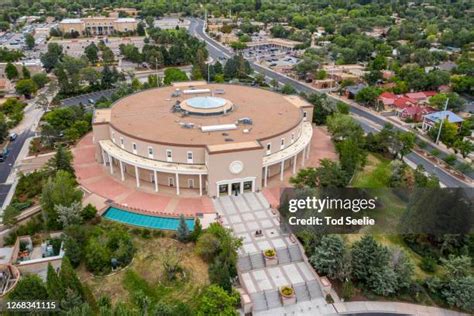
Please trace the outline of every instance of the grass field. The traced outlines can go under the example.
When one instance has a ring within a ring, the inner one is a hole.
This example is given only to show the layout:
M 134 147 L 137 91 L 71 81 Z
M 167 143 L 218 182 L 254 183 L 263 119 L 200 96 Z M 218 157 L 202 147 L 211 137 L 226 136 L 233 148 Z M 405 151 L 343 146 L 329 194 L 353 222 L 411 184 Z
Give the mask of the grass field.
M 166 237 L 158 237 L 142 238 L 135 235 L 134 240 L 137 250 L 132 263 L 126 268 L 116 273 L 105 276 L 95 276 L 85 271 L 85 269 L 80 269 L 79 273 L 81 280 L 85 281 L 91 288 L 96 298 L 105 295 L 109 296 L 114 304 L 118 302 L 130 302 L 134 292 L 141 291 L 152 298 L 173 303 L 177 300 L 191 304 L 202 288 L 209 283 L 208 274 L 208 266 L 194 251 L 194 243 L 183 244 L 174 239 Z M 169 281 L 165 278 L 163 264 L 166 257 L 171 255 L 177 257 L 184 272 L 184 278 L 174 281 Z

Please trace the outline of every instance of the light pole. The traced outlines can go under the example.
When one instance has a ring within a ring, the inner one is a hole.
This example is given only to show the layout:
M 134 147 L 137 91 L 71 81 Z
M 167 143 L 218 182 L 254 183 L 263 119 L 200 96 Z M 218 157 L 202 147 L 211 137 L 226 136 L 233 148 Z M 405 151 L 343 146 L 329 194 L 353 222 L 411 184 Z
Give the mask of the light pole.
M 444 120 L 444 118 L 441 118 L 440 126 L 438 132 L 435 143 L 438 144 L 442 128 Z M 449 98 L 447 98 L 444 109 L 443 113 L 444 112 L 448 109 L 447 108 L 449 102 Z
M 209 85 L 210 81 L 210 62 L 208 62 L 207 65 L 207 82 Z

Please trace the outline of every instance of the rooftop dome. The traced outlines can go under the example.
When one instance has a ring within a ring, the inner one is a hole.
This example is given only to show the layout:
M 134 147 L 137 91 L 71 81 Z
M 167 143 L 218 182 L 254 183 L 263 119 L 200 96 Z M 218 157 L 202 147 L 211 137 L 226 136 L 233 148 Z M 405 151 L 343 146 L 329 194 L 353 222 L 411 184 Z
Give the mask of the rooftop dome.
M 181 102 L 179 106 L 189 114 L 208 116 L 225 114 L 232 111 L 233 105 L 229 100 L 223 98 L 211 96 L 201 96 L 197 97 L 192 97 Z
M 212 109 L 224 106 L 228 101 L 222 98 L 216 97 L 206 96 L 204 97 L 194 97 L 186 100 L 186 103 L 191 107 L 198 109 Z

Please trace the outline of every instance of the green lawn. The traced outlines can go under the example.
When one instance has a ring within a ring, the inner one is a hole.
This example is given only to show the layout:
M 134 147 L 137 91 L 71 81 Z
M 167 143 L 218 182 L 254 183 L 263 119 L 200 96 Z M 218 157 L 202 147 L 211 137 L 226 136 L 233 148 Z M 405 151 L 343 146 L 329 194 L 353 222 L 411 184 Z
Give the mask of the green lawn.
M 391 191 L 386 189 L 389 185 L 390 171 L 390 160 L 375 154 L 369 154 L 366 166 L 361 170 L 356 173 L 351 183 L 351 187 L 358 188 L 366 188 L 375 189 L 371 192 L 378 197 L 378 201 L 384 206 L 377 212 L 373 213 L 372 217 L 376 220 L 377 226 L 367 226 L 357 234 L 347 236 L 348 241 L 351 243 L 359 239 L 365 233 L 372 234 L 376 240 L 388 247 L 398 247 L 404 250 L 415 266 L 415 278 L 420 279 L 424 279 L 431 275 L 418 268 L 422 258 L 405 244 L 401 236 L 394 231 L 392 233 L 389 229 L 397 227 L 399 220 L 406 208 L 406 203 Z M 439 265 L 436 273 L 442 272 Z
M 374 154 L 369 154 L 367 158 L 367 163 L 363 170 L 360 171 L 355 174 L 353 180 L 352 178 L 351 186 L 357 188 L 384 188 L 389 186 L 390 170 L 390 160 Z

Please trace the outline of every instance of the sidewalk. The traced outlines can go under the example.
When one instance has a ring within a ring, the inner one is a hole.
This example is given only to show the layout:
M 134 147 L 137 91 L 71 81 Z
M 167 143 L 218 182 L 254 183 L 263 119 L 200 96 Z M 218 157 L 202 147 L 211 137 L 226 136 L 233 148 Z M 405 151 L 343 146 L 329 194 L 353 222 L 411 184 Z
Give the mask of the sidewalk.
M 361 302 L 348 302 L 334 303 L 333 305 L 338 314 L 361 313 L 391 313 L 426 316 L 454 316 L 469 315 L 466 314 L 441 308 L 407 303 L 393 302 L 381 302 L 363 301 Z

